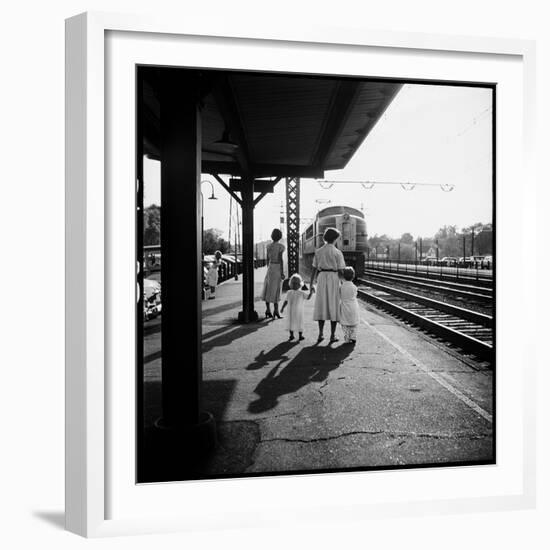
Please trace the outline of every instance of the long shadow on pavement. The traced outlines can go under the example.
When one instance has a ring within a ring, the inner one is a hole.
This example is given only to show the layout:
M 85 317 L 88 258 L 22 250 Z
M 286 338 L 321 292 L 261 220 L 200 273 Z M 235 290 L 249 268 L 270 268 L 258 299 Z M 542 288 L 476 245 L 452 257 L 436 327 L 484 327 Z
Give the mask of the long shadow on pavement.
M 207 342 L 203 342 L 202 349 L 203 354 L 206 353 L 215 347 L 226 346 L 230 344 L 236 340 L 249 335 L 266 326 L 266 324 L 261 322 L 257 322 L 244 325 L 238 324 L 234 329 L 230 331 L 208 340 Z
M 350 344 L 343 344 L 337 347 L 312 345 L 304 348 L 279 372 L 278 372 L 284 360 L 279 362 L 256 387 L 254 392 L 260 397 L 249 404 L 248 411 L 252 413 L 261 413 L 277 406 L 279 397 L 283 395 L 292 393 L 297 391 L 311 382 L 321 382 L 327 379 L 330 372 L 338 368 L 354 349 Z M 274 350 L 279 349 L 279 357 L 275 357 L 273 350 L 264 355 L 264 358 L 272 356 L 274 360 L 283 358 L 280 353 L 280 343 Z M 259 363 L 255 362 L 246 368 L 259 368 L 253 366 Z
M 266 353 L 263 349 L 255 358 L 254 362 L 249 364 L 246 368 L 248 370 L 258 370 L 269 365 L 270 362 L 275 361 L 279 361 L 279 366 L 290 358 L 285 354 L 298 343 L 286 341 L 281 343 L 280 343 Z
M 242 309 L 242 301 L 239 297 L 239 299 L 231 301 L 232 302 L 227 302 L 218 306 L 208 307 L 203 307 L 202 312 L 203 317 L 207 317 L 213 315 L 217 313 L 221 313 L 233 309 Z M 256 298 L 255 303 L 260 301 L 260 298 Z

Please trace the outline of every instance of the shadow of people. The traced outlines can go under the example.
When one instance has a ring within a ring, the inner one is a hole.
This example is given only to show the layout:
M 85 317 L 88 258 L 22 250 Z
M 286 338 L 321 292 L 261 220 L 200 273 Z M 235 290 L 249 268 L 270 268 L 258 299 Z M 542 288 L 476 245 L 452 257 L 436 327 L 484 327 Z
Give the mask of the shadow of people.
M 258 370 L 269 365 L 270 362 L 275 361 L 279 361 L 279 365 L 289 359 L 286 354 L 292 347 L 296 345 L 296 342 L 285 341 L 280 343 L 266 353 L 263 349 L 254 359 L 254 362 L 249 364 L 246 368 L 248 370 Z
M 258 322 L 245 325 L 240 324 L 234 325 L 233 324 L 231 329 L 214 337 L 202 342 L 202 350 L 203 354 L 206 353 L 215 347 L 226 346 L 231 344 L 236 340 L 245 337 L 266 326 L 264 323 Z M 210 337 L 207 334 L 205 338 Z
M 275 366 L 257 386 L 254 391 L 259 397 L 248 405 L 248 411 L 252 413 L 261 413 L 273 408 L 278 404 L 279 398 L 283 395 L 295 392 L 311 382 L 322 382 L 327 379 L 331 371 L 337 369 L 353 350 L 353 346 L 345 344 L 336 347 L 316 345 L 305 347 L 279 372 L 280 367 L 284 361 Z

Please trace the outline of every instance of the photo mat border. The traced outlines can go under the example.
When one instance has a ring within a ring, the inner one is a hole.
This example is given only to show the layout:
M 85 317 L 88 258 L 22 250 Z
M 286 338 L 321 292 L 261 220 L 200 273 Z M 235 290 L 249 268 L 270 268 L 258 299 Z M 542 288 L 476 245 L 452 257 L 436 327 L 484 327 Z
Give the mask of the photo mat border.
M 141 68 L 196 70 L 212 70 L 232 73 L 266 75 L 276 75 L 299 78 L 304 77 L 324 79 L 338 79 L 368 82 L 387 82 L 403 84 L 449 87 L 463 87 L 488 89 L 492 91 L 491 102 L 492 113 L 491 120 L 491 156 L 492 224 L 493 228 L 492 247 L 496 252 L 497 218 L 497 189 L 496 185 L 497 153 L 497 130 L 496 126 L 497 84 L 492 82 L 421 79 L 404 79 L 389 77 L 342 75 L 332 74 L 284 72 L 272 70 L 263 71 L 254 69 L 249 70 L 195 66 L 169 66 L 138 64 L 136 68 L 136 116 L 135 120 L 136 136 L 136 180 L 141 181 L 136 194 L 138 203 L 136 223 L 136 259 L 142 266 L 138 271 L 135 278 L 135 284 L 143 288 L 143 223 L 140 217 L 139 205 L 143 205 L 143 194 L 146 183 L 143 179 L 143 163 L 140 159 L 142 148 L 140 141 L 142 131 L 139 112 L 143 94 L 139 72 Z M 493 342 L 494 350 L 491 359 L 493 373 L 492 392 L 492 408 L 493 412 L 492 429 L 492 459 L 404 464 L 398 465 L 360 466 L 337 468 L 300 469 L 284 471 L 271 471 L 234 474 L 216 474 L 170 480 L 175 482 L 197 480 L 239 479 L 269 476 L 287 476 L 395 470 L 477 466 L 497 464 L 497 420 L 496 389 L 497 367 L 496 360 L 497 338 L 497 259 L 495 255 L 493 271 L 494 289 L 493 316 L 494 320 L 493 333 Z M 152 481 L 139 481 L 139 453 L 144 451 L 144 400 L 145 396 L 143 379 L 144 375 L 144 337 L 142 312 L 139 308 L 136 313 L 136 404 L 136 484 L 159 483 Z M 189 227 L 190 231 L 195 232 L 195 227 Z

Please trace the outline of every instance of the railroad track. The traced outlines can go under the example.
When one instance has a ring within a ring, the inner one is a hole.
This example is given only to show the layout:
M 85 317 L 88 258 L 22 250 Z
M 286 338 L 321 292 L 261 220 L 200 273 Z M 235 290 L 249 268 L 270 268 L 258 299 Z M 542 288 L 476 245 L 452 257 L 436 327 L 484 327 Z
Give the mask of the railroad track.
M 481 275 L 479 272 L 477 275 L 459 272 L 454 274 L 449 268 L 444 268 L 446 271 L 434 269 L 428 271 L 424 266 L 404 265 L 406 264 L 398 265 L 381 266 L 371 265 L 365 262 L 365 271 L 372 271 L 395 274 L 401 274 L 412 277 L 420 277 L 426 280 L 433 280 L 449 282 L 455 282 L 461 284 L 492 288 L 494 284 L 494 280 L 492 276 Z
M 448 296 L 465 300 L 479 302 L 482 304 L 492 304 L 493 300 L 493 288 L 481 287 L 474 285 L 458 283 L 436 281 L 422 277 L 418 277 L 395 273 L 389 273 L 372 270 L 366 270 L 365 274 L 370 279 L 374 278 L 383 281 L 411 286 L 427 291 L 440 293 Z
M 370 281 L 359 279 L 360 286 L 358 290 L 359 297 L 439 337 L 460 347 L 465 351 L 474 354 L 484 360 L 492 361 L 494 353 L 493 344 L 493 336 L 494 322 L 492 316 L 479 313 L 443 302 L 421 296 L 399 289 Z

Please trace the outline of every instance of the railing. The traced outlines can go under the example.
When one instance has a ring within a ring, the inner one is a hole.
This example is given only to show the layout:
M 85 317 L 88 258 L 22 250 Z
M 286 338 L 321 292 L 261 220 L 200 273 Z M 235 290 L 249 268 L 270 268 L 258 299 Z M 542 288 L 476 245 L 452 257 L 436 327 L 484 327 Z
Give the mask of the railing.
M 450 279 L 448 278 L 463 279 L 474 279 L 478 281 L 492 280 L 493 276 L 492 265 L 486 266 L 477 261 L 464 263 L 457 263 L 453 265 L 444 265 L 440 262 L 422 262 L 411 260 L 371 259 L 365 259 L 365 269 L 374 269 L 382 271 L 403 273 L 408 274 L 421 275 L 431 278 Z
M 243 268 L 242 259 L 238 259 L 237 262 L 233 261 L 223 260 L 218 267 L 218 284 L 231 279 L 236 278 L 243 273 Z M 254 259 L 254 268 L 264 267 L 266 264 L 266 259 Z M 206 272 L 203 279 L 203 300 L 205 296 L 205 290 L 208 286 L 206 282 Z

